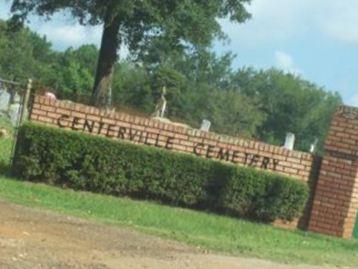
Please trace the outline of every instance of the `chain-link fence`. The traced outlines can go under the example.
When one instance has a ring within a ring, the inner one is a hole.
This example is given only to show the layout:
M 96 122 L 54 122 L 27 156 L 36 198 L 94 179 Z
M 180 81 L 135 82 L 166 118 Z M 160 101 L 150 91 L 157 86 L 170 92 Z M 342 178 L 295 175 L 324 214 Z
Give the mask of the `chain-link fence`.
M 28 106 L 30 94 L 31 84 L 30 79 L 27 83 L 21 83 L 0 78 L 0 173 L 7 172 L 8 168 L 11 166 L 12 158 L 14 151 L 18 129 L 22 122 L 26 119 L 29 110 Z
M 5 80 L 0 78 L 0 116 L 4 121 L 8 121 L 12 126 L 16 127 L 20 119 L 21 114 L 21 110 L 23 91 L 21 84 L 16 82 L 12 81 Z

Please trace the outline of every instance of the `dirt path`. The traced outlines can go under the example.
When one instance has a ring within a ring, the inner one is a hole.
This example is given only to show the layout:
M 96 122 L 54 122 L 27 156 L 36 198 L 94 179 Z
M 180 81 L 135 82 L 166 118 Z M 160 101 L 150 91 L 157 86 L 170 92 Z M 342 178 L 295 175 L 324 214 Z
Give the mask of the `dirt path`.
M 294 266 L 282 265 L 260 260 L 233 257 L 229 257 L 221 255 L 207 254 L 195 248 L 172 242 L 124 229 L 94 223 L 76 218 L 63 216 L 49 212 L 26 208 L 0 201 L 0 269 L 7 269 L 95 269 L 137 269 L 141 268 L 152 269 L 175 269 L 190 268 L 201 269 L 212 269 L 216 268 L 225 269 L 320 269 L 324 267 L 304 266 Z

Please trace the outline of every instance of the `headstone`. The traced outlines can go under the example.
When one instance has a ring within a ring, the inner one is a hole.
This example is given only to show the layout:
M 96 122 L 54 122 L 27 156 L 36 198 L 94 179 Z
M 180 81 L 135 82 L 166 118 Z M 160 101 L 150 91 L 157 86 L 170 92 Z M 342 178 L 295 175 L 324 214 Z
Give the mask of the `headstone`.
M 106 107 L 108 108 L 112 106 L 112 96 L 113 94 L 112 87 L 109 87 L 108 92 L 106 103 Z
M 284 146 L 285 149 L 292 150 L 294 149 L 295 141 L 295 134 L 291 133 L 287 133 L 286 136 L 286 138 Z
M 9 108 L 9 112 L 8 112 L 11 123 L 15 126 L 16 126 L 19 120 L 20 116 L 21 108 L 21 104 L 11 104 Z
M 211 122 L 208 120 L 204 119 L 202 122 L 200 130 L 202 131 L 209 132 L 211 126 Z
M 18 104 L 21 103 L 21 96 L 17 93 L 15 93 L 13 101 L 14 104 Z
M 165 112 L 166 114 L 167 106 L 167 101 L 165 97 L 166 95 L 166 87 L 163 87 L 162 90 L 161 97 L 158 102 L 156 106 L 155 111 L 153 116 L 159 118 L 164 118 Z
M 3 113 L 8 111 L 9 107 L 9 103 L 10 103 L 11 96 L 7 91 L 6 89 L 2 88 L 0 88 L 0 113 L 3 112 Z
M 310 153 L 314 153 L 316 149 L 318 143 L 318 139 L 315 139 L 314 143 L 311 144 L 310 149 Z

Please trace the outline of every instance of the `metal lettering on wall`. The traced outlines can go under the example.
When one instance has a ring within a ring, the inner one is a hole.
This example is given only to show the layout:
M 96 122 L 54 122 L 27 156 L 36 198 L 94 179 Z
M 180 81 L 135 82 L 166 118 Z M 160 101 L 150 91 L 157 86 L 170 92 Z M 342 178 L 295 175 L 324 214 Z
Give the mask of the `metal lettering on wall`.
M 70 128 L 75 131 L 80 131 L 98 135 L 105 133 L 106 137 L 113 138 L 122 139 L 157 147 L 161 147 L 169 150 L 173 150 L 175 138 L 173 137 L 165 137 L 165 140 L 161 139 L 161 134 L 152 134 L 148 132 L 136 130 L 118 125 L 103 123 L 105 122 L 98 122 L 91 120 L 83 119 L 76 117 L 71 117 L 67 115 L 61 115 L 57 121 L 57 125 L 61 128 Z M 264 169 L 276 170 L 279 163 L 279 160 L 257 154 L 237 151 L 202 143 L 196 143 L 193 145 L 192 152 L 197 156 L 204 157 L 210 159 L 216 159 L 231 162 L 236 164 L 240 163 L 249 166 L 258 167 Z

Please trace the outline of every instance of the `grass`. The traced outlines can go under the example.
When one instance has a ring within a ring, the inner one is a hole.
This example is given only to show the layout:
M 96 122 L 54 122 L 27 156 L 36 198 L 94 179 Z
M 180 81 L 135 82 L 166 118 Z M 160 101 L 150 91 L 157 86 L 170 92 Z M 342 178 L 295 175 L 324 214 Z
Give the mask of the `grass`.
M 0 177 L 0 199 L 31 207 L 36 207 L 48 209 L 58 212 L 80 217 L 92 219 L 114 225 L 130 227 L 149 233 L 176 240 L 207 249 L 237 255 L 253 257 L 288 263 L 327 264 L 345 266 L 358 266 L 358 240 L 345 240 L 297 231 L 290 231 L 237 219 L 183 209 L 173 208 L 152 203 L 127 199 L 61 189 L 54 187 L 17 181 Z
M 94 220 L 122 227 L 129 227 L 147 233 L 201 247 L 207 249 L 224 253 L 264 259 L 288 263 L 302 263 L 324 265 L 351 266 L 357 268 L 358 264 L 358 240 L 346 240 L 298 231 L 290 231 L 237 219 L 183 209 L 164 206 L 153 203 L 113 197 L 89 193 L 61 189 L 40 184 L 36 184 L 10 179 L 0 175 L 0 199 L 30 207 L 48 209 L 61 213 Z M 11 148 L 11 139 L 0 140 L 0 163 L 6 166 L 9 161 L 9 155 Z

